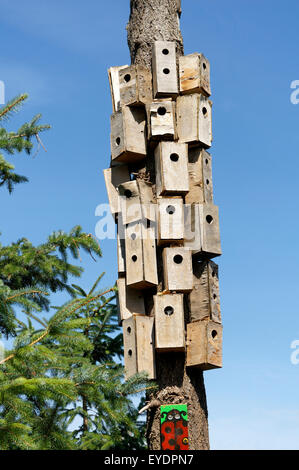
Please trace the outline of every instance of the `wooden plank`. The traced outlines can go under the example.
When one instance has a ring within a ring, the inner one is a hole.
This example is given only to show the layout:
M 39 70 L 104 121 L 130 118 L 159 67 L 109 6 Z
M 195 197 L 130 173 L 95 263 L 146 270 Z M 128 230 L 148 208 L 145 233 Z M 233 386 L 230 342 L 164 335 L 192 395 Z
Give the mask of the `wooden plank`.
M 220 299 L 219 288 L 218 265 L 211 261 L 202 262 L 200 263 L 195 261 L 193 264 L 194 286 L 192 291 L 189 296 L 189 301 L 190 321 L 193 322 L 203 320 L 211 320 L 217 323 L 221 323 Z
M 213 190 L 212 167 L 212 158 L 210 154 L 200 147 L 194 147 L 189 149 L 188 160 L 189 186 L 189 191 L 186 195 L 185 200 L 186 204 L 199 203 L 213 203 Z
M 176 137 L 175 114 L 175 103 L 169 100 L 156 101 L 146 106 L 147 113 L 148 119 L 148 135 L 149 139 L 157 140 L 161 139 L 168 140 L 174 140 Z
M 139 373 L 144 372 L 148 373 L 148 379 L 156 379 L 155 356 L 155 350 L 154 343 L 155 345 L 154 332 L 154 317 L 140 316 L 135 317 L 136 327 L 137 351 L 137 369 Z
M 207 370 L 222 367 L 222 325 L 209 321 L 198 321 L 187 325 L 187 367 L 197 367 L 203 370 Z
M 167 41 L 156 41 L 153 45 L 152 67 L 153 71 L 153 89 L 155 98 L 166 97 L 176 97 L 178 94 L 178 79 L 177 75 L 176 52 L 176 43 Z
M 115 219 L 116 214 L 118 214 L 120 210 L 120 205 L 118 187 L 121 183 L 127 182 L 130 180 L 130 176 L 128 166 L 124 165 L 119 166 L 103 170 L 104 176 L 107 192 L 110 208 L 112 215 Z
M 125 228 L 122 221 L 121 214 L 120 215 L 118 219 L 117 230 L 117 248 L 118 270 L 118 275 L 121 277 L 125 276 L 126 269 L 125 264 Z
M 108 69 L 108 73 L 112 102 L 112 106 L 113 112 L 115 112 L 119 111 L 120 107 L 120 92 L 119 75 L 119 71 L 123 69 L 128 67 L 128 65 L 123 65 L 125 66 L 119 66 L 111 67 Z
M 163 405 L 160 407 L 161 419 L 161 444 L 162 450 L 179 450 L 184 451 L 189 450 L 188 425 L 188 409 L 187 404 L 171 404 L 167 405 Z
M 193 279 L 192 266 L 191 251 L 189 248 L 181 247 L 174 247 L 172 248 L 165 248 L 163 251 L 163 263 L 164 275 L 165 289 L 166 291 L 189 292 L 193 289 Z
M 193 94 L 189 95 L 185 95 L 177 97 L 177 131 L 179 142 L 183 142 L 191 144 L 196 144 L 200 143 L 203 147 L 207 148 L 211 146 L 212 142 L 212 102 L 204 96 L 199 94 Z
M 158 199 L 158 245 L 162 245 L 166 243 L 179 243 L 183 242 L 184 238 L 184 212 L 183 199 L 178 197 L 168 198 Z
M 160 352 L 181 351 L 185 351 L 185 338 L 184 315 L 183 294 L 171 294 L 167 295 L 158 295 L 154 296 L 155 320 L 155 328 L 156 350 Z
M 140 65 L 133 66 L 128 67 L 123 69 L 119 71 L 120 95 L 120 102 L 121 106 L 130 105 L 134 106 L 149 103 L 153 100 L 152 85 L 152 75 L 150 70 L 144 66 Z
M 157 196 L 164 195 L 185 195 L 189 190 L 188 165 L 188 144 L 180 144 L 176 142 L 160 142 L 155 150 L 156 183 L 156 188 Z
M 146 144 L 146 120 L 145 109 L 127 106 L 124 106 L 120 111 L 116 112 L 111 115 L 111 146 L 112 162 L 133 162 L 144 159 L 147 151 Z
M 138 372 L 137 363 L 137 350 L 136 329 L 136 325 L 134 316 L 123 321 L 123 329 L 124 351 L 125 380 L 127 380 Z
M 193 54 L 182 56 L 179 59 L 180 90 L 181 94 L 197 93 L 201 93 L 207 96 L 211 96 L 210 77 L 210 64 L 207 58 L 203 54 L 193 53 Z
M 117 296 L 118 302 L 119 324 L 121 324 L 123 320 L 130 318 L 134 315 L 145 315 L 145 310 L 144 299 L 143 294 L 127 286 L 124 278 L 119 278 L 117 281 L 118 294 Z
M 149 288 L 158 284 L 156 254 L 156 243 L 154 230 L 151 226 L 147 226 L 147 221 L 139 221 L 139 222 L 128 224 L 126 228 L 126 238 L 125 242 L 126 260 L 126 273 L 127 285 L 138 289 Z

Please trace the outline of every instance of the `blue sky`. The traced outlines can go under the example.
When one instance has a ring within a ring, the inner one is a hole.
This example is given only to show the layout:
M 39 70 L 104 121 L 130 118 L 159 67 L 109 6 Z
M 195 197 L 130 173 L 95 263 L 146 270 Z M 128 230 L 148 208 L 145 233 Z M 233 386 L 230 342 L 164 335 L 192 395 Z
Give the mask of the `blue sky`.
M 299 1 L 237 0 L 182 0 L 183 14 L 181 21 L 186 53 L 203 52 L 211 61 L 214 141 L 212 149 L 215 203 L 219 205 L 223 254 L 219 261 L 224 335 L 224 369 L 205 373 L 209 410 L 211 445 L 213 449 L 299 449 L 299 366 L 291 363 L 291 342 L 299 338 L 298 261 L 298 237 L 299 105 L 290 104 L 291 82 L 299 79 L 298 38 Z M 48 153 L 41 151 L 35 159 L 17 155 L 14 160 L 18 172 L 29 176 L 30 184 L 19 186 L 11 197 L 2 190 L 0 211 L 3 244 L 24 236 L 39 244 L 55 229 L 67 230 L 80 223 L 86 231 L 94 234 L 98 217 L 94 216 L 97 205 L 107 201 L 102 172 L 110 164 L 109 119 L 111 108 L 107 71 L 108 66 L 130 63 L 125 28 L 129 13 L 129 0 L 113 0 L 109 2 L 68 0 L 1 0 L 1 41 L 0 79 L 5 82 L 7 99 L 23 91 L 30 93 L 30 100 L 20 115 L 10 124 L 13 128 L 39 111 L 54 128 L 42 138 Z M 81 284 L 87 288 L 103 270 L 107 272 L 104 284 L 111 285 L 116 279 L 116 248 L 114 240 L 101 241 L 104 256 L 97 264 L 83 255 L 81 264 L 87 268 Z

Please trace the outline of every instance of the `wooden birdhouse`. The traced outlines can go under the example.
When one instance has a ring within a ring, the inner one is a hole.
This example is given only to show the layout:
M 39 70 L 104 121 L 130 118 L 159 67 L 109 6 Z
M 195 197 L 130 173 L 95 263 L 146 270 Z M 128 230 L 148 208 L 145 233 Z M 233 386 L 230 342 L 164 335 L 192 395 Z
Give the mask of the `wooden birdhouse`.
M 192 323 L 187 324 L 187 367 L 197 367 L 203 370 L 207 370 L 222 367 L 222 327 L 219 323 L 215 323 L 211 321 L 199 321 Z
M 145 315 L 145 311 L 144 298 L 142 293 L 138 292 L 130 287 L 126 286 L 126 282 L 124 278 L 119 278 L 117 281 L 117 286 L 118 290 L 117 297 L 118 312 L 119 320 L 119 325 L 124 320 L 130 318 L 134 315 Z
M 193 282 L 194 286 L 192 291 L 189 296 L 189 301 L 190 321 L 195 322 L 201 320 L 211 320 L 216 323 L 221 323 L 220 299 L 219 288 L 218 265 L 211 261 L 199 262 L 195 261 L 193 264 L 193 276 L 194 280 Z
M 112 114 L 111 119 L 111 144 L 112 162 L 134 162 L 145 158 L 147 153 L 146 144 L 146 116 L 143 108 L 136 107 L 124 106 L 121 110 Z
M 212 204 L 193 204 L 191 205 L 185 205 L 185 246 L 190 248 L 194 257 L 201 259 L 213 258 L 222 254 L 221 248 L 220 235 L 219 222 L 218 207 Z
M 167 295 L 158 295 L 154 296 L 155 322 L 155 336 L 156 350 L 160 352 L 164 352 L 177 351 L 175 352 L 185 351 L 185 336 L 184 317 L 183 294 L 171 294 Z
M 124 225 L 144 219 L 150 220 L 155 223 L 156 219 L 156 206 L 153 191 L 152 184 L 143 180 L 134 180 L 121 184 L 118 188 L 120 199 L 120 206 L 122 214 L 122 219 Z
M 130 180 L 130 176 L 128 166 L 124 165 L 120 165 L 109 169 L 103 170 L 104 176 L 108 197 L 111 212 L 114 219 L 120 210 L 120 204 L 118 188 L 119 185 Z
M 133 316 L 130 318 L 123 321 L 124 355 L 125 375 L 126 380 L 137 373 L 146 372 L 149 379 L 156 379 L 155 360 L 154 337 L 154 318 L 145 316 Z
M 140 221 L 127 225 L 125 230 L 126 236 L 125 241 L 126 263 L 126 275 L 127 285 L 139 289 L 154 287 L 158 284 L 156 252 L 155 229 L 146 221 Z
M 113 112 L 115 112 L 119 111 L 120 107 L 120 90 L 119 75 L 119 71 L 128 67 L 128 65 L 123 65 L 125 66 L 120 66 L 110 67 L 108 70 L 108 74 L 110 87 L 112 102 L 112 106 Z
M 120 100 L 120 106 L 130 105 L 134 106 L 141 105 L 152 102 L 153 98 L 152 87 L 152 75 L 150 70 L 144 66 L 138 65 L 133 65 L 126 68 L 122 68 L 119 72 Z
M 153 89 L 155 98 L 168 97 L 176 97 L 178 94 L 178 80 L 177 73 L 176 50 L 176 43 L 167 41 L 156 41 L 153 45 L 152 67 L 153 71 Z
M 155 150 L 156 183 L 156 188 L 157 196 L 164 195 L 185 195 L 189 190 L 188 165 L 188 145 L 174 142 L 160 142 Z
M 179 142 L 183 142 L 191 144 L 200 144 L 204 147 L 210 147 L 212 143 L 212 103 L 208 98 L 200 94 L 193 94 L 189 95 L 179 96 L 177 100 L 177 131 Z
M 183 199 L 179 197 L 174 198 L 163 198 L 157 200 L 158 206 L 158 244 L 162 245 L 166 243 L 174 243 L 183 242 L 184 238 L 184 212 Z
M 190 292 L 193 287 L 192 258 L 191 251 L 189 248 L 181 247 L 174 247 L 170 248 L 165 248 L 163 251 L 163 262 L 165 291 Z
M 179 57 L 179 68 L 180 86 L 180 90 L 181 94 L 200 93 L 207 96 L 211 96 L 210 77 L 210 64 L 207 58 L 202 54 L 195 53 Z
M 212 158 L 210 154 L 200 147 L 194 147 L 189 149 L 188 163 L 189 181 L 189 191 L 186 195 L 185 200 L 186 204 L 199 203 L 213 203 L 213 190 L 212 167 Z
M 169 100 L 164 100 L 162 101 L 157 101 L 153 102 L 146 107 L 148 120 L 148 135 L 149 139 L 157 140 L 161 139 L 168 140 L 174 140 L 176 137 L 175 114 L 175 103 Z

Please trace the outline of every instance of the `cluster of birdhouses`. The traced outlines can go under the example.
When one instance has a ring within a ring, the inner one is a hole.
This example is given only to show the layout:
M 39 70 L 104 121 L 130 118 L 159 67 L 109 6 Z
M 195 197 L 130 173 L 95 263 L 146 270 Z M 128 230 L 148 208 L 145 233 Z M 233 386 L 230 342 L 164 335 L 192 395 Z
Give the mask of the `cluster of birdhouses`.
M 125 369 L 127 379 L 138 372 L 146 371 L 149 378 L 154 379 L 158 355 L 167 352 L 185 354 L 187 367 L 196 367 L 204 370 L 222 367 L 222 331 L 219 294 L 218 267 L 211 259 L 221 255 L 218 209 L 213 200 L 212 157 L 206 150 L 212 145 L 212 108 L 210 82 L 210 63 L 204 55 L 196 53 L 177 58 L 175 42 L 156 41 L 153 46 L 152 70 L 139 65 L 112 67 L 108 70 L 112 98 L 113 112 L 111 119 L 111 164 L 104 174 L 111 211 L 117 225 L 118 277 L 118 298 L 119 320 L 123 328 Z

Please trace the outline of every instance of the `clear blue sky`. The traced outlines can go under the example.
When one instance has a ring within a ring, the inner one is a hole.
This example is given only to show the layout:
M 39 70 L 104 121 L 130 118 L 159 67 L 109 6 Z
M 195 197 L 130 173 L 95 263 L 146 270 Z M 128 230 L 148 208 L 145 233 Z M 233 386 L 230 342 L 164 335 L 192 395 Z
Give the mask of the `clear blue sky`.
M 299 449 L 299 367 L 291 364 L 291 341 L 299 339 L 298 260 L 298 225 L 299 107 L 290 103 L 291 81 L 299 80 L 298 37 L 299 4 L 297 0 L 280 1 L 266 0 L 183 0 L 183 15 L 181 21 L 186 53 L 202 52 L 211 60 L 212 69 L 214 142 L 212 149 L 214 172 L 215 202 L 220 207 L 223 256 L 219 261 L 224 332 L 224 369 L 205 373 L 209 409 L 211 446 L 215 449 Z M 24 236 L 36 243 L 42 242 L 53 229 L 68 229 L 80 223 L 86 231 L 93 233 L 98 219 L 95 215 L 96 205 L 107 201 L 102 172 L 110 164 L 109 119 L 111 108 L 107 72 L 109 66 L 129 63 L 125 28 L 129 12 L 129 0 L 96 1 L 59 0 L 1 0 L 1 46 L 0 79 L 5 82 L 7 99 L 23 91 L 30 93 L 30 101 L 11 126 L 15 126 L 39 111 L 53 128 L 43 139 L 48 153 L 41 151 L 35 159 L 20 155 L 14 158 L 18 172 L 30 176 L 30 184 L 19 186 L 11 197 L 1 192 L 0 218 L 3 244 Z M 116 251 L 115 240 L 101 241 L 104 257 L 97 264 L 83 256 L 82 263 L 87 268 L 81 284 L 87 288 L 101 271 L 107 271 L 105 284 L 111 285 L 116 279 Z

